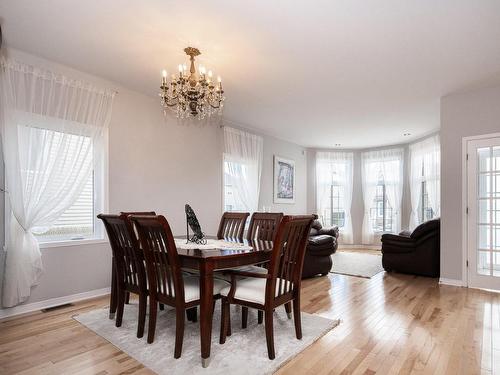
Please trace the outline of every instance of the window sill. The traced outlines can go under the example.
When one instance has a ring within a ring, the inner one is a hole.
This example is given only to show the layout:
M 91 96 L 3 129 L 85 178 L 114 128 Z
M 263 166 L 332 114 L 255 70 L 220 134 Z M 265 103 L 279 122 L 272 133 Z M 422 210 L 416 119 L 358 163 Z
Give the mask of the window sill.
M 43 242 L 39 243 L 40 250 L 41 249 L 52 248 L 65 247 L 69 247 L 85 245 L 107 243 L 109 242 L 105 239 L 84 239 L 80 240 L 67 240 L 61 241 Z

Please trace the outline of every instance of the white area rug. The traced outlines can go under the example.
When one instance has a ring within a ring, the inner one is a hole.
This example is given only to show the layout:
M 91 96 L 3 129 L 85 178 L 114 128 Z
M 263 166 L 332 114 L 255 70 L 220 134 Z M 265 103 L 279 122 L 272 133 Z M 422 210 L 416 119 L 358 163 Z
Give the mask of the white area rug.
M 154 344 L 147 344 L 147 319 L 145 336 L 139 340 L 136 336 L 137 318 L 137 304 L 126 305 L 123 320 L 122 327 L 116 328 L 113 320 L 108 319 L 108 309 L 99 309 L 73 317 L 78 321 L 158 374 L 225 374 L 272 374 L 289 360 L 339 324 L 339 320 L 332 320 L 315 315 L 302 313 L 302 326 L 303 336 L 302 340 L 296 340 L 293 320 L 286 317 L 284 306 L 276 309 L 274 323 L 276 359 L 268 360 L 264 325 L 257 325 L 257 311 L 249 308 L 248 326 L 245 330 L 241 329 L 241 307 L 232 305 L 231 317 L 232 321 L 232 335 L 228 337 L 224 345 L 219 345 L 220 313 L 220 302 L 217 302 L 214 315 L 210 366 L 202 369 L 200 351 L 199 323 L 186 322 L 182 355 L 180 359 L 174 359 L 175 319 L 175 312 L 167 307 L 165 311 L 159 311 Z
M 331 271 L 333 273 L 369 278 L 383 271 L 381 255 L 371 254 L 366 254 L 358 252 L 338 251 L 332 256 L 333 265 Z

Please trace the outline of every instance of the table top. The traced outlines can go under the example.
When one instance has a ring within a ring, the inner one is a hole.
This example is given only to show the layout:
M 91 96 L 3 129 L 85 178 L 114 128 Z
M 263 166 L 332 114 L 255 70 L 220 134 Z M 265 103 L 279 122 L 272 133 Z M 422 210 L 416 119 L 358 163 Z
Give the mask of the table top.
M 250 246 L 252 248 L 242 248 L 236 245 L 234 249 L 230 248 L 219 249 L 215 248 L 211 249 L 177 249 L 178 255 L 181 257 L 208 258 L 218 258 L 239 257 L 246 254 L 255 254 L 260 252 L 264 252 L 268 253 L 272 251 L 273 245 L 273 241 L 253 240 L 230 238 L 224 238 L 225 241 L 234 243 L 240 245 Z M 176 239 L 186 239 L 186 236 L 175 236 Z M 207 236 L 207 239 L 215 239 L 215 236 Z

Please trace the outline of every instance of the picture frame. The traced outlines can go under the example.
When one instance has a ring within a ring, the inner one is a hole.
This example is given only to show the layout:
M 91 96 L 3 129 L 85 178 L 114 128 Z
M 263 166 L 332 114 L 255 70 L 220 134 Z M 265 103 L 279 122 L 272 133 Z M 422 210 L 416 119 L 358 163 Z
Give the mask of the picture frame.
M 294 204 L 295 202 L 296 172 L 295 165 L 295 161 L 293 160 L 274 155 L 274 194 L 274 203 L 283 204 Z

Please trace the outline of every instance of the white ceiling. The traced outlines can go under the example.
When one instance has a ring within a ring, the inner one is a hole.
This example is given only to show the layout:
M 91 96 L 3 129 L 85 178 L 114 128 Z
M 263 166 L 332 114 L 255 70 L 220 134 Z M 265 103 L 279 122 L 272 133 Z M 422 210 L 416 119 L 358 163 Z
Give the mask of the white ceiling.
M 201 49 L 200 62 L 208 66 L 223 77 L 227 98 L 224 116 L 229 120 L 305 146 L 329 148 L 340 142 L 342 148 L 360 148 L 406 142 L 439 129 L 439 100 L 442 95 L 477 84 L 489 84 L 500 71 L 500 0 L 318 0 L 314 1 L 270 0 L 239 1 L 231 0 L 192 1 L 138 0 L 47 0 L 43 1 L 1 0 L 0 16 L 7 45 L 107 78 L 152 96 L 156 96 L 162 68 L 174 72 L 179 62 L 187 62 L 182 48 L 191 45 Z M 411 133 L 411 137 L 403 137 L 403 133 Z

